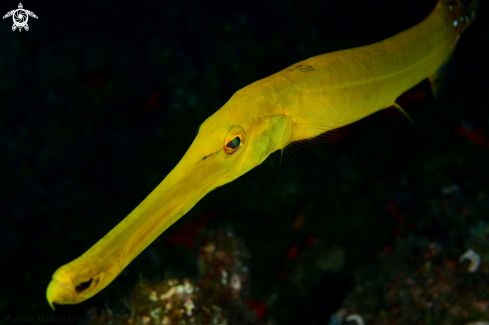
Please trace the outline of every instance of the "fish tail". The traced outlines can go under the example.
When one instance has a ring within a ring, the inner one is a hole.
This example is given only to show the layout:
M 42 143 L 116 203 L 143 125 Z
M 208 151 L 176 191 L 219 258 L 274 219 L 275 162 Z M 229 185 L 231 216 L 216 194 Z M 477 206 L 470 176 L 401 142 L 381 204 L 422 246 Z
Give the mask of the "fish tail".
M 458 33 L 456 34 L 461 34 L 467 27 L 473 23 L 476 17 L 478 9 L 478 0 L 439 0 L 439 5 L 441 5 L 448 9 L 449 13 L 449 17 L 452 18 L 454 26 Z
M 440 9 L 446 21 L 450 22 L 450 27 L 453 31 L 453 36 L 456 38 L 455 44 L 461 35 L 467 27 L 473 23 L 476 17 L 478 8 L 478 0 L 439 0 L 437 7 L 437 9 Z M 432 91 L 435 97 L 438 97 L 441 91 L 452 78 L 453 68 L 453 50 L 447 57 L 445 61 L 434 74 L 428 77 L 431 85 Z
M 476 17 L 478 10 L 478 0 L 462 0 L 463 8 L 463 13 L 467 21 L 467 17 L 468 17 L 468 21 L 466 27 L 466 28 L 473 23 Z

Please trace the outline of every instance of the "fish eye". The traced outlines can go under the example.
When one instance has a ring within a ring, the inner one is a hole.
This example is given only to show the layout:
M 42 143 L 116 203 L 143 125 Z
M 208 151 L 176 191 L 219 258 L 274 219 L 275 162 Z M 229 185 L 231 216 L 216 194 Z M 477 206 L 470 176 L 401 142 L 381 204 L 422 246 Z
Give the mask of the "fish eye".
M 239 137 L 235 137 L 235 138 L 226 144 L 226 147 L 233 149 L 237 149 L 235 148 L 239 147 L 240 143 L 240 139 Z
M 228 133 L 224 140 L 223 145 L 223 149 L 226 154 L 230 156 L 239 151 L 241 147 L 243 147 L 246 142 L 246 132 L 240 125 L 235 125 L 230 128 Z
M 224 149 L 227 154 L 233 154 L 236 152 L 237 152 L 241 145 L 241 136 L 237 135 L 239 136 L 236 136 L 225 144 Z

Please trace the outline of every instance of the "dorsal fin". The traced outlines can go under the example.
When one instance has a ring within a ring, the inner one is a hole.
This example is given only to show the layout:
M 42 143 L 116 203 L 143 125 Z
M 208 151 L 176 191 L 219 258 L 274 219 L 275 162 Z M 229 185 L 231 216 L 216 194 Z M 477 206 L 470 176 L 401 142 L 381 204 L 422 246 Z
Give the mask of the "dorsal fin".
M 414 127 L 414 123 L 413 121 L 410 117 L 405 111 L 398 103 L 394 103 L 392 106 L 396 107 L 400 112 L 406 116 L 406 117 L 413 125 Z

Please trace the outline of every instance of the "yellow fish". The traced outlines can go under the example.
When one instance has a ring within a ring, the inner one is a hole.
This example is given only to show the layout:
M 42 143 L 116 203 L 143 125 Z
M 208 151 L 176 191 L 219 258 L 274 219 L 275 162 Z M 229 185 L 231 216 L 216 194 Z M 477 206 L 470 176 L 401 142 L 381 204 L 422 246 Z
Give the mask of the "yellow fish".
M 443 79 L 444 65 L 449 61 L 461 34 L 475 18 L 478 0 L 474 0 L 465 8 L 460 0 L 440 0 L 427 18 L 417 25 L 383 41 L 370 45 L 316 56 L 300 62 L 266 78 L 257 81 L 235 93 L 225 105 L 202 123 L 195 139 L 180 162 L 144 201 L 112 230 L 80 257 L 61 267 L 54 273 L 47 289 L 47 299 L 52 308 L 57 304 L 77 304 L 95 295 L 113 281 L 129 263 L 163 232 L 187 212 L 209 192 L 234 180 L 261 163 L 274 151 L 283 149 L 292 142 L 309 139 L 354 122 L 380 110 L 393 106 L 400 108 L 395 102 L 397 97 L 424 79 L 429 78 L 434 94 L 438 93 L 440 83 Z

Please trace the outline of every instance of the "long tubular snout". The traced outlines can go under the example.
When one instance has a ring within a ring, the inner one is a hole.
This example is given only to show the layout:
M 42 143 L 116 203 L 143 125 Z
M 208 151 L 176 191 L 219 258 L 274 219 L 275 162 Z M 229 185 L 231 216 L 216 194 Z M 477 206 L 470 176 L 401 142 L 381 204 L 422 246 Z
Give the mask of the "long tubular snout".
M 47 290 L 47 300 L 54 309 L 53 303 L 62 304 L 71 304 L 78 303 L 91 297 L 107 286 L 125 267 L 165 230 L 188 211 L 204 196 L 213 189 L 221 184 L 216 183 L 223 180 L 211 171 L 220 169 L 212 168 L 213 162 L 209 161 L 204 165 L 209 168 L 198 167 L 201 159 L 197 160 L 198 155 L 192 155 L 192 146 L 185 156 L 166 178 L 148 195 L 145 200 L 112 230 L 81 256 L 73 261 L 61 267 L 55 272 Z

